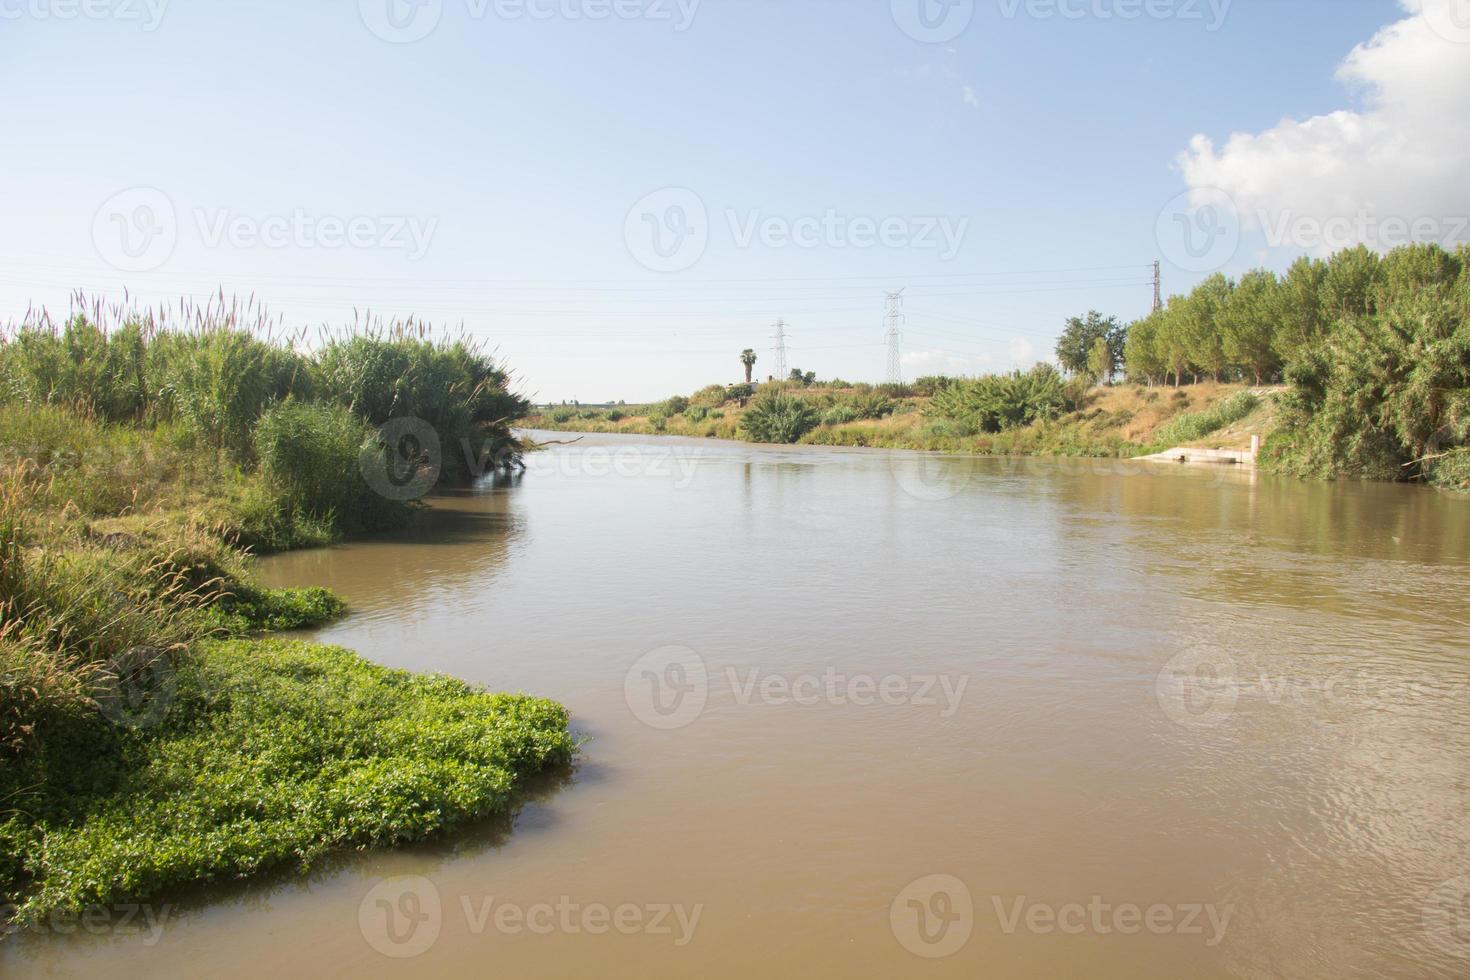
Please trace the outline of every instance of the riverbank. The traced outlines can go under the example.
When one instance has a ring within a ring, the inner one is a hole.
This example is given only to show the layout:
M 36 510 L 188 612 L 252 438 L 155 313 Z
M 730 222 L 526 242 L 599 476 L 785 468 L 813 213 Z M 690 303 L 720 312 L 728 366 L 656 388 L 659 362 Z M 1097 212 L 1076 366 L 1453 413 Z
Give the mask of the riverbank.
M 392 332 L 336 338 L 308 358 L 218 314 L 189 332 L 129 316 L 106 331 L 88 319 L 29 324 L 0 342 L 0 451 L 0 927 L 99 913 L 199 883 L 242 877 L 283 865 L 305 868 L 332 849 L 390 846 L 508 811 L 525 777 L 569 762 L 574 751 L 565 708 L 544 699 L 486 693 L 458 681 L 382 669 L 345 650 L 271 640 L 262 633 L 318 625 L 342 613 L 343 600 L 321 588 L 267 589 L 255 583 L 254 554 L 318 546 L 412 521 L 424 491 L 458 478 L 454 459 L 421 452 L 428 437 L 476 439 L 480 459 L 514 460 L 519 449 L 507 426 L 520 406 L 499 366 L 463 343 Z M 425 421 L 414 444 L 383 435 L 399 410 Z
M 890 396 L 880 387 L 783 387 L 783 393 L 807 406 L 814 422 L 790 441 L 795 444 L 917 450 L 965 455 L 1008 455 L 1131 458 L 1181 446 L 1215 449 L 1249 449 L 1252 435 L 1269 436 L 1275 429 L 1275 399 L 1280 390 L 1208 382 L 1180 388 L 1123 385 L 1095 388 L 1083 393 L 1073 410 L 997 432 L 976 431 L 936 415 L 933 396 L 901 391 Z M 778 441 L 754 439 L 743 418 L 758 394 L 741 403 L 708 389 L 692 398 L 611 409 L 547 408 L 533 414 L 523 422 L 528 427 L 547 430 L 681 436 L 749 441 Z

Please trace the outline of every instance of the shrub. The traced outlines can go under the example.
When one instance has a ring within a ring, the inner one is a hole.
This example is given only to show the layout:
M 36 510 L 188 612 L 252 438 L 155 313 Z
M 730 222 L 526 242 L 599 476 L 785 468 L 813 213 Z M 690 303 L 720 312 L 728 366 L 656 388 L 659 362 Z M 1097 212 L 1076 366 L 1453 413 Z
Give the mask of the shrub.
M 856 396 L 851 404 L 859 419 L 880 419 L 892 414 L 896 411 L 897 405 L 885 394 L 880 390 Z
M 673 396 L 668 399 L 659 406 L 660 413 L 667 416 L 672 416 L 682 414 L 689 408 L 690 402 L 688 398 L 681 396 Z
M 834 426 L 854 422 L 862 416 L 852 404 L 840 403 L 830 407 L 822 414 L 821 423 L 825 425 Z
M 690 400 L 691 404 L 707 406 L 713 408 L 721 406 L 726 402 L 728 395 L 725 386 L 718 384 L 712 384 L 701 389 L 692 396 Z
M 186 423 L 211 446 L 224 449 L 241 460 L 249 459 L 251 428 L 266 409 L 305 385 L 306 363 L 294 352 L 258 340 L 242 331 L 214 330 L 173 340 L 178 349 L 170 358 L 166 392 L 168 409 Z
M 1250 415 L 1259 405 L 1259 398 L 1249 392 L 1239 392 L 1202 411 L 1177 416 L 1155 434 L 1154 441 L 1158 444 L 1172 446 L 1200 439 Z
M 326 344 L 317 361 L 318 384 L 322 396 L 347 408 L 375 427 L 395 418 L 415 417 L 432 425 L 444 450 L 441 481 L 460 481 L 471 475 L 465 446 L 478 452 L 486 442 L 490 457 L 503 461 L 517 457 L 517 447 L 509 425 L 528 411 L 529 403 L 509 390 L 510 375 L 495 360 L 465 340 L 435 341 L 422 338 L 411 324 L 398 324 L 384 330 L 381 335 L 338 338 Z M 577 410 L 565 406 L 552 411 L 552 420 L 561 425 L 574 419 Z
M 361 456 L 374 434 L 373 429 L 345 408 L 330 404 L 291 401 L 276 406 L 262 417 L 254 430 L 254 445 L 263 477 L 282 492 L 281 501 L 288 510 L 300 510 L 345 532 L 392 526 L 406 516 L 406 505 L 386 498 L 373 491 L 361 473 Z
M 930 397 L 956 383 L 958 379 L 945 376 L 931 376 L 919 377 L 911 386 L 915 395 L 926 397 Z
M 1003 375 L 989 375 L 971 380 L 959 381 L 941 390 L 933 397 L 927 411 L 932 416 L 962 423 L 979 431 L 994 433 L 1044 420 L 1054 419 L 1075 406 L 1068 396 L 1066 384 L 1055 368 L 1045 364 L 1039 364 L 1027 372 L 1018 371 Z
M 1461 448 L 1451 451 L 1440 459 L 1432 461 L 1430 471 L 1431 482 L 1438 486 L 1461 491 L 1470 491 L 1470 449 Z
M 750 441 L 773 443 L 795 443 L 818 423 L 816 412 L 805 401 L 777 388 L 763 393 L 750 404 L 741 418 L 740 429 Z

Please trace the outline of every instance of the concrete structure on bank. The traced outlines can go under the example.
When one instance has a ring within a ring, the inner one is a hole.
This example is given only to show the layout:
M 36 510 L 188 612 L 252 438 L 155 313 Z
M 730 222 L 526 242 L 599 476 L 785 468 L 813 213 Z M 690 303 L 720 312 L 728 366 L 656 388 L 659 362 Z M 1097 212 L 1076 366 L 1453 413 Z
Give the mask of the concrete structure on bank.
M 1230 465 L 1242 465 L 1255 468 L 1260 446 L 1260 436 L 1251 436 L 1251 449 L 1245 450 L 1230 450 L 1183 447 L 1171 449 L 1164 452 L 1137 458 L 1141 461 L 1168 463 Z

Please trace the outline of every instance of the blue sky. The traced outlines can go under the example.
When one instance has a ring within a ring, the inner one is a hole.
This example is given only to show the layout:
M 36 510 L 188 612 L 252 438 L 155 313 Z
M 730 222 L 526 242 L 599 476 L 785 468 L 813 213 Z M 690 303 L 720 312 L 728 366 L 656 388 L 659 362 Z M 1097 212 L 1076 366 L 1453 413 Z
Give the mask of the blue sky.
M 1183 291 L 1206 270 L 1176 268 L 1155 230 L 1161 210 L 1190 185 L 1178 162 L 1195 137 L 1268 132 L 1283 121 L 1363 108 L 1364 96 L 1333 76 L 1350 51 L 1408 13 L 1396 0 L 1234 0 L 1217 26 L 1209 0 L 1155 0 L 1166 16 L 1108 20 L 1111 0 L 1071 0 L 1080 17 L 1062 17 L 1044 3 L 977 0 L 963 34 L 934 44 L 902 30 L 889 0 L 706 0 L 682 12 L 673 0 L 619 0 L 635 18 L 572 19 L 564 11 L 596 12 L 598 0 L 546 0 L 544 18 L 468 0 L 399 7 L 401 25 L 435 14 L 434 29 L 410 44 L 380 38 L 387 0 L 233 0 L 93 0 L 93 15 L 67 16 L 80 0 L 0 0 L 0 130 L 8 135 L 0 197 L 0 319 L 18 319 L 30 304 L 65 310 L 70 289 L 154 302 L 218 290 L 257 295 L 290 325 L 350 322 L 355 308 L 459 324 L 497 344 L 531 393 L 548 400 L 651 399 L 737 377 L 739 350 L 755 346 L 769 371 L 772 322 L 784 316 L 792 335 L 791 365 L 856 380 L 881 380 L 883 292 L 907 286 L 906 373 L 971 373 L 1046 358 L 1064 317 L 1094 307 L 1130 320 L 1149 309 L 1148 264 L 1163 257 L 1166 290 Z M 650 250 L 651 221 L 696 230 L 698 247 L 663 258 Z M 1282 265 L 1295 250 L 1259 248 L 1248 239 L 1221 266 Z M 809 220 L 838 222 L 810 248 L 782 241 L 783 229 L 813 227 Z M 1234 146 L 1198 166 L 1238 178 L 1245 152 Z M 118 252 L 133 220 L 154 246 Z M 889 226 L 888 240 L 863 248 L 862 222 Z M 705 214 L 668 212 L 693 200 Z

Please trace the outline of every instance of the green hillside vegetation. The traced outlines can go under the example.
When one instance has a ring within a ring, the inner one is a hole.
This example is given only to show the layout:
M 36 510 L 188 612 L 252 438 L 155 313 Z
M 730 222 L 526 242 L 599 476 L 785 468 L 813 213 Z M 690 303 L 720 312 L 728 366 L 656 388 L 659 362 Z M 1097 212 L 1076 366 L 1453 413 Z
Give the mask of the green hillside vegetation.
M 362 332 L 328 336 L 311 352 L 271 339 L 268 322 L 234 306 L 184 310 L 174 317 L 94 307 L 57 325 L 43 316 L 9 330 L 0 343 L 0 843 L 0 902 L 20 923 L 94 904 L 144 900 L 169 887 L 247 873 L 283 862 L 307 863 L 328 848 L 410 840 L 506 807 L 517 778 L 570 757 L 565 712 L 549 702 L 491 697 L 454 682 L 381 672 L 346 652 L 259 640 L 258 632 L 312 626 L 342 612 L 342 600 L 322 589 L 269 590 L 253 583 L 250 553 L 324 544 L 347 534 L 402 525 L 418 507 L 409 494 L 379 492 L 367 476 L 381 472 L 389 488 L 466 479 L 479 466 L 514 465 L 521 448 L 509 428 L 525 408 L 503 367 L 465 339 L 441 339 L 417 324 L 366 325 Z M 436 431 L 417 442 L 386 443 L 377 427 L 408 414 L 431 421 Z

